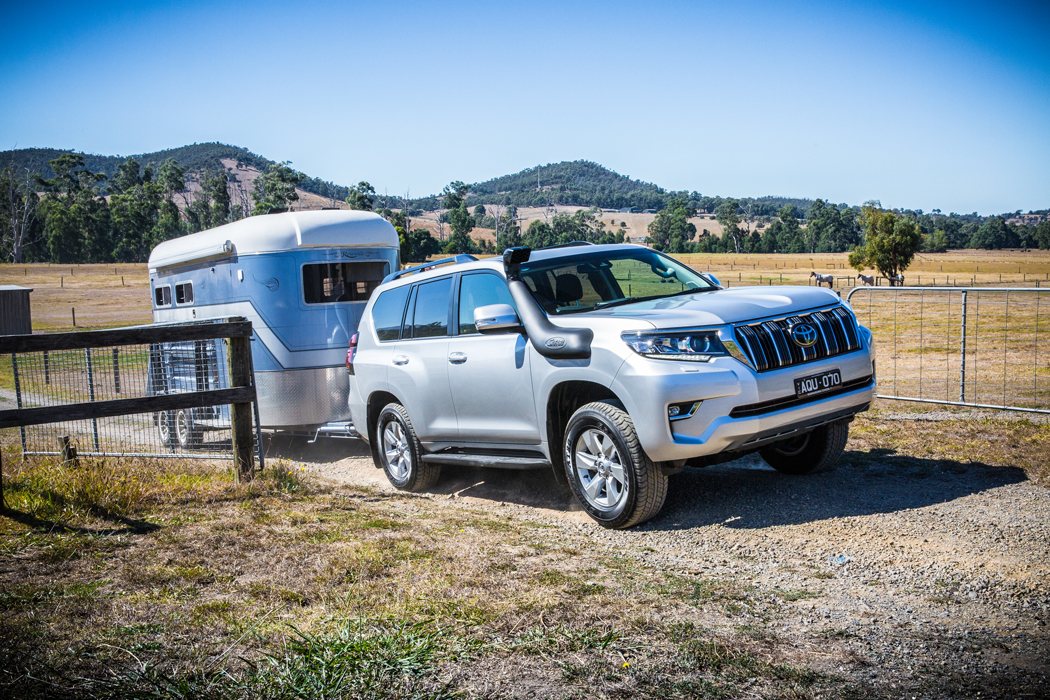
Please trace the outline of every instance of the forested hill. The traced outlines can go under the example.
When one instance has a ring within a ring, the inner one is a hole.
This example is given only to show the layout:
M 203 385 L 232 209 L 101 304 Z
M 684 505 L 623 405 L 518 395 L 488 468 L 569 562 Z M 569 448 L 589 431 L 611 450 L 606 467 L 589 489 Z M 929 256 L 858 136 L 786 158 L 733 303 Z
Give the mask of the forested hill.
M 111 178 L 117 173 L 119 166 L 130 157 L 144 166 L 149 163 L 160 164 L 172 157 L 186 172 L 224 171 L 222 160 L 234 160 L 242 165 L 265 171 L 276 162 L 240 147 L 215 142 L 188 145 L 156 152 L 123 156 L 107 156 L 84 154 L 84 168 L 94 173 L 102 173 Z M 0 152 L 0 167 L 10 167 L 17 172 L 28 172 L 38 174 L 47 179 L 54 177 L 54 173 L 49 163 L 63 154 L 75 151 L 49 148 L 28 148 Z M 307 176 L 297 185 L 300 189 L 323 196 L 343 200 L 348 194 L 348 188 Z
M 637 207 L 641 209 L 662 207 L 668 197 L 668 192 L 654 184 L 635 180 L 590 161 L 579 160 L 537 166 L 472 185 L 470 203 L 504 203 L 519 206 L 544 206 L 548 204 L 588 206 L 607 208 Z

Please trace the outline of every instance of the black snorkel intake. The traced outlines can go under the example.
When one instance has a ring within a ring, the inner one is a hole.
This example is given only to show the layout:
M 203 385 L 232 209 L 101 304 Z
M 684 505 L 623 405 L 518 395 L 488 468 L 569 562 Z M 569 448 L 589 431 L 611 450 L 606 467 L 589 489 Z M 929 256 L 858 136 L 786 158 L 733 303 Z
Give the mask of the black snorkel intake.
M 532 251 L 527 247 L 515 247 L 506 249 L 503 255 L 504 266 L 510 292 L 520 314 L 522 323 L 534 347 L 541 356 L 553 359 L 589 359 L 591 353 L 590 346 L 593 339 L 593 332 L 589 329 L 575 329 L 563 328 L 551 323 L 532 295 L 520 275 L 521 264 L 528 261 Z

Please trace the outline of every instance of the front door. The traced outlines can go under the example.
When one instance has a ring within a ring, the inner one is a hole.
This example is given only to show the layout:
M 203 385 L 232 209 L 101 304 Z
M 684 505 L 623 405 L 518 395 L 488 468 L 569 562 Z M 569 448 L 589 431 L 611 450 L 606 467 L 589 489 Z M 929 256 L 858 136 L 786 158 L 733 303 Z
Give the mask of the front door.
M 458 419 L 460 442 L 535 444 L 540 443 L 540 429 L 537 420 L 526 337 L 519 332 L 491 335 L 478 333 L 473 322 L 475 307 L 498 303 L 513 304 L 506 282 L 497 274 L 481 272 L 461 275 L 458 297 L 457 324 L 458 332 L 449 339 L 447 360 L 449 381 Z

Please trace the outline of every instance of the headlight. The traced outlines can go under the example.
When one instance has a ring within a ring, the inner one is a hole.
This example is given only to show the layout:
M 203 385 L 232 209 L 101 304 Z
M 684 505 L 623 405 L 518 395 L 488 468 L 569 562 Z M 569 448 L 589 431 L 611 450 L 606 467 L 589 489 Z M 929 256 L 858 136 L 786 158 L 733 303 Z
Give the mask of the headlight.
M 714 357 L 728 355 L 727 351 L 719 339 L 716 331 L 678 331 L 676 332 L 628 332 L 621 334 L 621 339 L 637 353 L 650 358 L 685 361 L 708 362 Z

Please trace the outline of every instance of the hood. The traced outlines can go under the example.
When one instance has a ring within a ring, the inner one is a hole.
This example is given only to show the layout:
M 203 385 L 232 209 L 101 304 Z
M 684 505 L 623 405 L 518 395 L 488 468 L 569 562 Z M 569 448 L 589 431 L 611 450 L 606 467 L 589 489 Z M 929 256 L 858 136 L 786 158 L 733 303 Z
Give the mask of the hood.
M 583 314 L 587 318 L 608 317 L 650 322 L 656 329 L 666 329 L 734 324 L 766 318 L 783 316 L 840 303 L 839 296 L 830 290 L 814 287 L 784 286 L 734 288 L 634 303 Z

